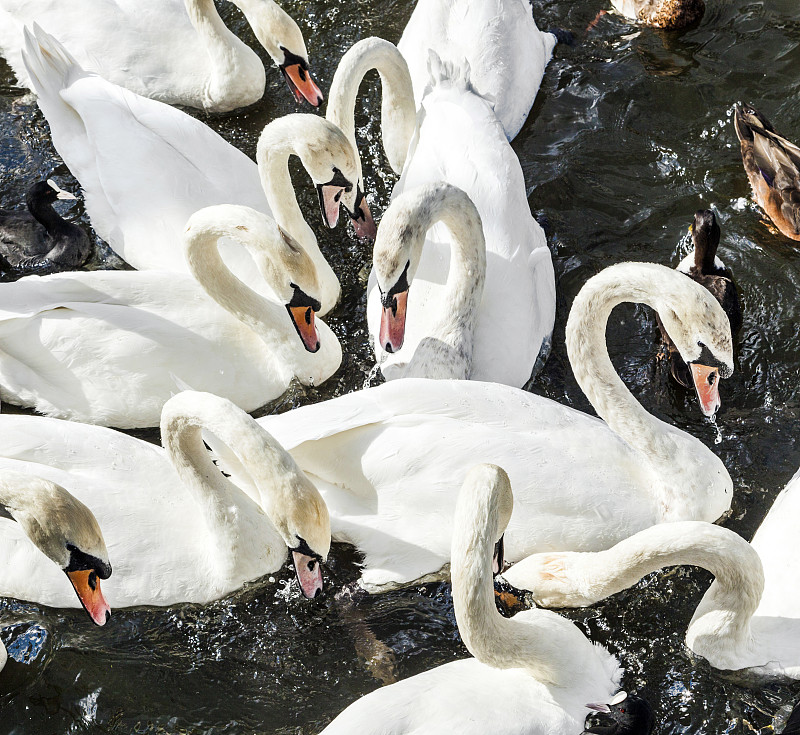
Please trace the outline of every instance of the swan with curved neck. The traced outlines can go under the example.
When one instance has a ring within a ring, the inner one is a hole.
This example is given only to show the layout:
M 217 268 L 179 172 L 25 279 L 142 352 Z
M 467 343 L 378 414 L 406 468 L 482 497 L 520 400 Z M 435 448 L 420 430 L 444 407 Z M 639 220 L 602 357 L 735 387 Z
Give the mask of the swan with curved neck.
M 474 328 L 474 351 L 470 373 L 471 379 L 498 382 L 523 388 L 547 356 L 555 315 L 555 286 L 551 255 L 541 228 L 531 215 L 521 167 L 489 103 L 474 91 L 467 70 L 444 62 L 430 52 L 431 86 L 421 105 L 419 129 L 411 145 L 407 165 L 393 193 L 394 199 L 421 186 L 444 182 L 462 190 L 471 199 L 480 216 L 485 247 L 485 282 Z M 417 285 L 409 294 L 410 305 L 417 314 L 417 322 L 408 322 L 411 351 L 430 332 L 437 315 L 450 308 L 445 300 L 445 283 L 456 276 L 450 265 L 466 242 L 456 243 L 454 234 L 442 223 L 433 225 L 426 235 L 416 272 Z M 375 269 L 370 279 L 367 312 L 370 332 L 378 338 L 381 318 L 380 290 Z M 386 342 L 382 338 L 375 354 L 387 378 L 400 374 L 410 352 L 385 355 Z M 393 282 L 380 285 L 401 291 L 406 287 Z M 402 278 L 402 269 L 398 274 L 387 273 L 383 276 Z
M 392 170 L 397 174 L 401 173 L 405 165 L 409 145 L 417 125 L 417 116 L 412 84 L 407 63 L 394 44 L 381 38 L 371 37 L 356 42 L 344 55 L 340 61 L 331 84 L 326 117 L 344 132 L 356 152 L 358 163 L 358 195 L 357 208 L 351 217 L 358 236 L 375 239 L 375 225 L 366 200 L 361 164 L 355 133 L 355 104 L 360 84 L 367 73 L 373 69 L 378 72 L 381 82 L 381 132 L 384 150 Z
M 89 0 L 76 0 L 68 6 L 53 0 L 33 0 L 23 3 L 0 3 L 0 46 L 21 84 L 32 88 L 31 79 L 22 61 L 23 31 L 26 27 L 41 27 L 55 35 L 86 69 L 137 94 L 171 104 L 201 108 L 209 112 L 226 112 L 256 103 L 263 96 L 266 78 L 264 67 L 260 57 L 225 26 L 212 0 L 142 0 L 134 4 L 127 0 L 114 0 L 104 3 L 102 9 Z M 283 74 L 290 89 L 299 103 L 303 98 L 316 107 L 322 100 L 322 95 L 309 73 L 306 47 L 298 25 L 273 0 L 232 0 L 244 14 L 258 39 Z
M 320 192 L 324 223 L 334 226 L 340 204 L 354 211 L 356 198 L 357 159 L 346 137 L 334 125 L 315 115 L 288 115 L 266 126 L 258 147 L 257 164 L 201 122 L 172 107 L 136 95 L 84 71 L 58 42 L 42 32 L 27 37 L 26 58 L 41 108 L 50 125 L 54 144 L 84 189 L 87 210 L 97 233 L 134 268 L 187 272 L 180 236 L 190 215 L 203 207 L 234 202 L 270 215 L 306 249 L 320 268 L 322 314 L 333 308 L 339 293 L 338 280 L 320 254 L 313 232 L 302 218 L 288 173 L 288 156 L 297 154 Z M 240 246 L 222 244 L 223 259 L 235 275 L 266 296 L 270 291 L 255 275 L 251 259 Z
M 341 346 L 328 326 L 316 320 L 320 289 L 315 266 L 304 250 L 266 215 L 243 206 L 221 205 L 200 210 L 189 219 L 184 238 L 189 275 L 155 271 L 98 271 L 25 278 L 4 287 L 0 293 L 0 396 L 7 401 L 35 407 L 40 413 L 92 423 L 130 428 L 157 426 L 163 405 L 171 395 L 187 386 L 217 392 L 250 411 L 281 395 L 294 378 L 305 384 L 320 384 L 336 371 L 341 361 Z M 228 270 L 218 250 L 223 238 L 233 239 L 249 252 L 253 264 L 274 295 L 269 299 L 254 291 Z
M 642 300 L 658 308 L 682 354 L 690 360 L 702 351 L 698 341 L 723 365 L 732 365 L 731 341 L 727 318 L 711 294 L 688 278 L 662 265 L 629 263 L 612 266 L 588 281 L 574 303 L 567 335 L 568 353 L 580 384 L 605 422 L 548 399 L 500 384 L 475 381 L 403 379 L 259 420 L 292 455 L 321 491 L 331 514 L 334 538 L 357 546 L 366 557 L 360 584 L 375 593 L 423 579 L 447 576 L 456 494 L 468 467 L 478 461 L 503 465 L 515 485 L 517 502 L 506 536 L 506 554 L 514 562 L 540 550 L 601 550 L 653 524 L 682 520 L 717 520 L 730 506 L 734 486 L 721 460 L 697 439 L 649 415 L 614 373 L 602 338 L 609 313 L 618 302 Z
M 169 605 L 181 602 L 206 603 L 228 594 L 250 581 L 279 570 L 292 557 L 303 593 L 310 598 L 318 594 L 323 582 L 320 567 L 328 555 L 330 540 L 329 516 L 318 492 L 281 446 L 248 415 L 225 399 L 210 394 L 187 391 L 173 396 L 164 406 L 161 427 L 164 449 L 109 429 L 39 417 L 3 415 L 0 425 L 3 446 L 0 469 L 34 473 L 54 482 L 69 484 L 72 493 L 92 508 L 103 530 L 119 581 L 108 593 L 109 602 L 118 608 L 139 605 Z M 13 550 L 20 543 L 12 533 L 0 539 L 0 552 L 19 554 L 19 564 L 13 565 L 0 594 L 57 606 L 75 605 L 35 550 Z M 203 442 L 206 434 L 225 445 L 236 457 L 249 482 L 243 490 L 218 471 Z
M 483 294 L 486 269 L 486 248 L 480 216 L 473 203 L 463 191 L 446 183 L 440 182 L 405 192 L 396 198 L 385 212 L 374 248 L 373 263 L 382 306 L 377 341 L 378 347 L 393 355 L 404 346 L 407 306 L 429 228 L 441 221 L 450 231 L 451 255 L 447 281 L 439 298 L 430 303 L 431 284 L 423 281 L 413 290 L 424 289 L 421 298 L 411 304 L 411 325 L 417 320 L 423 324 L 411 330 L 412 338 L 404 350 L 405 364 L 397 361 L 382 369 L 386 378 L 415 377 L 466 379 L 471 375 L 474 331 Z M 505 359 L 512 359 L 513 345 L 506 345 Z
M 345 733 L 439 733 L 448 728 L 470 735 L 488 733 L 520 733 L 523 722 L 528 735 L 565 735 L 580 732 L 590 709 L 586 702 L 608 702 L 619 688 L 622 670 L 609 651 L 590 642 L 573 623 L 547 610 L 530 610 L 510 619 L 502 618 L 495 608 L 492 569 L 502 562 L 502 552 L 498 559 L 496 552 L 512 510 L 511 486 L 505 471 L 493 465 L 479 465 L 469 470 L 458 498 L 451 556 L 453 601 L 460 636 L 474 658 L 452 662 L 370 693 L 347 708 L 324 730 L 322 735 Z M 650 729 L 637 722 L 633 727 L 618 732 L 648 735 Z
M 4 468 L 0 476 L 0 517 L 16 521 L 13 534 L 8 534 L 4 524 L 4 541 L 9 535 L 26 536 L 31 543 L 11 544 L 3 556 L 3 568 L 0 572 L 0 596 L 16 596 L 12 590 L 14 576 L 25 575 L 34 587 L 40 583 L 39 576 L 24 561 L 35 554 L 42 567 L 49 566 L 44 557 L 50 561 L 48 579 L 55 577 L 55 569 L 59 569 L 67 575 L 81 605 L 95 624 L 103 626 L 110 616 L 111 610 L 101 590 L 100 580 L 108 579 L 112 572 L 109 557 L 100 527 L 91 510 L 62 486 L 38 476 Z M 0 642 L 0 670 L 6 661 L 6 651 Z M 66 592 L 66 586 L 61 581 L 62 592 Z M 76 600 L 70 597 L 73 607 Z

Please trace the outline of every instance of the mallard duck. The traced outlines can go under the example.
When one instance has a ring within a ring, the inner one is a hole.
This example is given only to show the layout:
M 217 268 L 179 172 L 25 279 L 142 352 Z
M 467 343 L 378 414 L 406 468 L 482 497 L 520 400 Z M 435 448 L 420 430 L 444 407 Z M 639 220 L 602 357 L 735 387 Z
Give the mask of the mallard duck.
M 612 0 L 612 5 L 615 10 L 629 19 L 638 21 L 647 25 L 667 30 L 675 30 L 683 28 L 698 22 L 702 19 L 705 9 L 704 0 Z
M 716 255 L 720 237 L 720 229 L 712 210 L 697 210 L 691 230 L 694 250 L 681 261 L 676 269 L 706 288 L 720 304 L 728 317 L 732 335 L 736 334 L 742 326 L 742 314 L 739 296 L 730 271 Z M 696 387 L 695 376 L 698 380 L 709 379 L 702 375 L 694 376 L 690 373 L 689 365 L 684 361 L 657 314 L 657 321 L 672 376 L 678 383 L 691 390 Z M 701 398 L 701 408 L 704 414 L 713 415 L 719 405 L 707 405 Z M 692 371 L 703 370 L 702 366 L 692 365 Z
M 77 268 L 85 262 L 91 251 L 91 242 L 86 232 L 80 227 L 64 220 L 52 206 L 56 200 L 77 199 L 74 195 L 61 189 L 53 180 L 35 183 L 28 191 L 26 197 L 27 212 L 0 210 L 0 269 L 19 275 L 32 272 L 39 273 Z
M 800 240 L 800 148 L 779 135 L 768 120 L 752 106 L 741 104 L 736 107 L 734 120 L 737 134 L 741 143 L 742 159 L 756 200 L 782 234 L 794 240 Z

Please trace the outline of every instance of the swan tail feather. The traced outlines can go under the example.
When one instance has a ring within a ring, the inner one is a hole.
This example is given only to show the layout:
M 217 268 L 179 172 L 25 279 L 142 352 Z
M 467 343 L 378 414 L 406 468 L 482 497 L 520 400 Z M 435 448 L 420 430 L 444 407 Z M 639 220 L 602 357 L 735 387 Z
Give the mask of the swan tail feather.
M 31 29 L 27 27 L 23 30 L 24 38 L 23 61 L 31 79 L 34 90 L 40 97 L 59 94 L 60 90 L 68 86 L 78 77 L 88 74 L 59 41 L 45 31 L 34 22 Z
M 465 57 L 457 60 L 442 59 L 434 49 L 428 49 L 428 66 L 429 80 L 423 97 L 437 87 L 451 87 L 461 91 L 467 91 L 487 99 L 491 104 L 495 101 L 485 95 L 481 95 L 473 86 L 471 80 L 471 68 L 469 62 Z

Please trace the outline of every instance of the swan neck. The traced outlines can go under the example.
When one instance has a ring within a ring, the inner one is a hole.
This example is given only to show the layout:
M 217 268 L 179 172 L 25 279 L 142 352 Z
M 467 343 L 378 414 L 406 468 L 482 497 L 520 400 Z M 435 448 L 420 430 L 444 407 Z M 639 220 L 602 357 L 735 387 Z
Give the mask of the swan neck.
M 216 97 L 217 87 L 223 87 L 226 82 L 235 78 L 240 66 L 239 45 L 238 39 L 225 25 L 216 9 L 213 0 L 183 0 L 191 23 L 198 34 L 203 40 L 206 50 L 212 62 L 212 77 L 208 82 L 207 94 L 211 98 Z
M 591 403 L 600 418 L 629 445 L 645 453 L 652 459 L 668 462 L 674 450 L 665 425 L 646 411 L 623 383 L 613 366 L 606 346 L 606 330 L 609 317 L 615 307 L 623 302 L 644 303 L 655 308 L 651 294 L 660 287 L 657 273 L 619 266 L 602 272 L 588 281 L 575 298 L 566 325 L 566 341 L 568 357 L 578 384 Z
M 206 227 L 195 223 L 184 237 L 187 262 L 191 273 L 205 291 L 214 301 L 257 334 L 268 344 L 288 342 L 296 339 L 285 315 L 280 313 L 279 307 L 254 291 L 231 272 L 221 258 L 218 247 L 219 239 L 225 236 L 235 237 L 230 230 L 220 227 Z M 250 251 L 251 245 L 243 240 L 238 240 Z
M 447 376 L 437 369 L 437 376 L 442 378 L 467 379 L 471 372 L 476 322 L 485 284 L 486 262 L 486 249 L 481 220 L 474 207 L 465 208 L 451 205 L 446 199 L 440 208 L 434 211 L 430 227 L 438 221 L 445 225 L 450 232 L 451 250 L 450 265 L 439 318 L 435 321 L 429 332 L 432 346 L 444 344 L 448 346 Z M 416 245 L 415 259 L 418 263 L 426 241 L 423 237 Z M 422 372 L 416 374 L 427 374 L 427 366 Z M 412 359 L 411 366 L 419 361 Z M 417 352 L 423 352 L 421 344 Z
M 357 153 L 358 149 L 355 134 L 355 105 L 360 84 L 367 73 L 373 69 L 377 70 L 381 80 L 382 98 L 381 130 L 384 148 L 393 171 L 399 174 L 404 167 L 408 146 L 416 126 L 416 115 L 411 78 L 406 61 L 394 45 L 381 39 L 371 38 L 358 43 L 346 53 L 339 64 L 330 88 L 327 118 L 342 130 Z M 359 179 L 361 179 L 361 157 L 357 155 L 359 170 Z
M 543 636 L 536 623 L 529 618 L 524 622 L 502 617 L 496 608 L 491 563 L 497 528 L 497 509 L 485 494 L 481 499 L 475 495 L 471 525 L 458 522 L 466 519 L 457 515 L 451 557 L 451 572 L 454 609 L 460 634 L 466 647 L 476 659 L 489 666 L 499 669 L 522 668 L 540 681 L 559 685 L 567 683 L 573 672 L 560 665 L 557 652 L 561 630 L 549 630 Z M 535 611 L 546 616 L 551 614 L 547 611 Z

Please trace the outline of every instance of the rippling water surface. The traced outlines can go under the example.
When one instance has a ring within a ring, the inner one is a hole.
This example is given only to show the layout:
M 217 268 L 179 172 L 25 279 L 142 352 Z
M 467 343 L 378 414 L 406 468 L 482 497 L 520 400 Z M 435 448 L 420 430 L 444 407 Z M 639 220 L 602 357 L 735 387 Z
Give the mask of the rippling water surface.
M 617 368 L 647 409 L 698 436 L 722 456 L 737 490 L 727 525 L 750 539 L 774 498 L 800 464 L 800 335 L 797 329 L 800 252 L 773 229 L 751 200 L 730 115 L 736 101 L 752 101 L 788 138 L 800 139 L 800 4 L 795 0 L 711 0 L 703 23 L 688 32 L 667 34 L 636 28 L 609 14 L 601 17 L 591 34 L 584 31 L 602 8 L 602 0 L 532 0 L 540 27 L 562 26 L 575 32 L 578 45 L 558 48 L 531 116 L 514 144 L 525 173 L 532 211 L 546 215 L 558 282 L 558 314 L 553 354 L 532 390 L 583 410 L 590 410 L 569 369 L 562 336 L 568 307 L 585 279 L 611 263 L 640 259 L 674 265 L 689 247 L 687 229 L 696 208 L 715 207 L 722 229 L 721 255 L 735 273 L 746 309 L 734 376 L 722 385 L 723 408 L 716 427 L 702 419 L 694 398 L 667 381 L 666 369 L 653 361 L 658 349 L 653 315 L 646 307 L 621 307 L 609 321 L 608 344 Z M 457 636 L 448 586 L 431 586 L 360 601 L 301 600 L 288 568 L 210 606 L 117 610 L 106 628 L 91 627 L 81 610 L 56 611 L 10 600 L 0 601 L 4 638 L 14 658 L 0 679 L 0 733 L 315 733 L 348 703 L 379 685 L 467 655 Z M 686 626 L 711 577 L 706 572 L 682 567 L 646 578 L 639 586 L 591 609 L 567 613 L 592 637 L 619 655 L 626 668 L 625 687 L 641 689 L 656 708 L 659 734 L 769 733 L 773 716 L 800 696 L 799 684 L 754 682 L 718 672 L 689 653 L 682 642 Z M 365 330 L 363 293 L 370 255 L 341 229 L 325 232 L 319 224 L 314 190 L 297 174 L 301 202 L 343 283 L 344 299 L 330 320 L 348 354 L 338 375 L 320 389 L 297 389 L 271 408 L 281 410 L 362 387 L 372 363 Z M 302 27 L 321 88 L 328 89 L 337 60 L 354 41 L 373 34 L 397 41 L 413 7 L 412 0 L 282 0 Z M 49 142 L 46 123 L 0 60 L 0 206 L 17 207 L 28 181 L 53 173 L 65 188 L 77 186 Z M 203 120 L 252 156 L 263 124 L 296 108 L 272 66 L 263 102 L 241 114 Z M 374 79 L 359 102 L 358 128 L 369 142 L 362 154 L 376 212 L 383 211 L 393 184 L 378 143 L 378 125 L 367 113 L 380 107 Z M 355 579 L 355 558 L 347 548 L 334 548 L 333 586 Z M 254 39 L 236 10 L 221 2 L 222 15 L 253 47 Z M 121 266 L 101 244 L 93 267 Z M 68 211 L 72 218 L 87 222 L 79 202 Z

